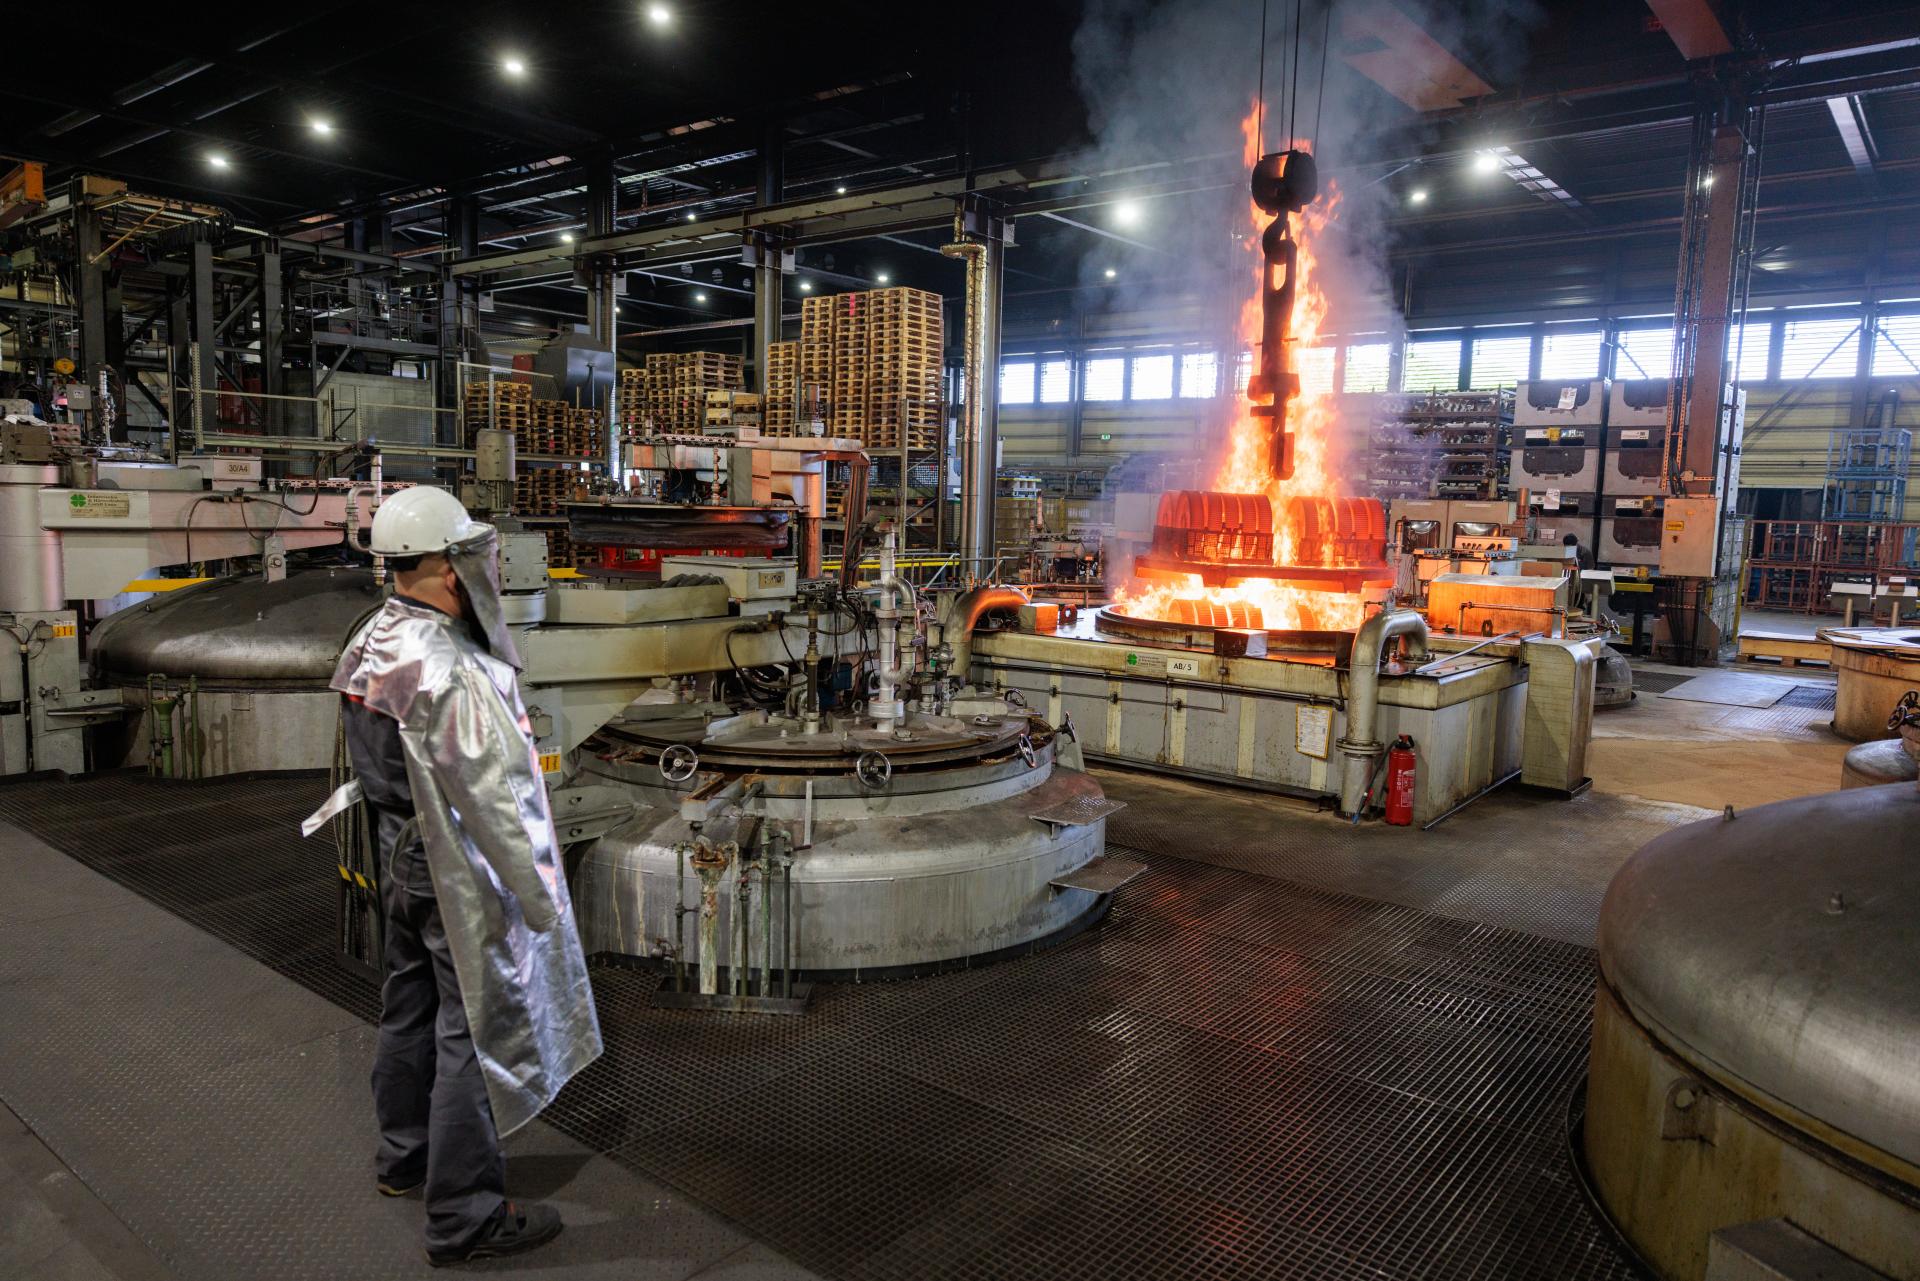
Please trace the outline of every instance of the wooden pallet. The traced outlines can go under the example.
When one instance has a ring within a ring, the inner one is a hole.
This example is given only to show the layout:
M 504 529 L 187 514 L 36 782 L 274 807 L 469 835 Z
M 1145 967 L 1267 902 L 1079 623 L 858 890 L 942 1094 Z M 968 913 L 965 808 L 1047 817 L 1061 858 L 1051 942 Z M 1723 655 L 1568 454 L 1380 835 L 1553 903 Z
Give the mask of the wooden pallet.
M 1803 635 L 1757 631 L 1742 631 L 1737 638 L 1737 661 L 1756 665 L 1790 667 L 1832 668 L 1831 646 L 1827 641 Z

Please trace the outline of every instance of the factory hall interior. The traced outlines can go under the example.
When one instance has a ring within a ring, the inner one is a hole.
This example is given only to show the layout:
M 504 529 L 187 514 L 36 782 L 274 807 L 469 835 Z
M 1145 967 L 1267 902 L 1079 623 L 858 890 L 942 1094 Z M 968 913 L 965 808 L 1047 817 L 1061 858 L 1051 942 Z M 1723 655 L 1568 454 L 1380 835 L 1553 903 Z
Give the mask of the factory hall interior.
M 1860 0 L 988 0 L 966 7 L 717 0 L 283 6 L 218 2 L 176 10 L 10 13 L 0 123 L 0 1278 L 49 1281 L 365 1281 L 463 1274 L 647 1281 L 1920 1281 L 1920 4 Z

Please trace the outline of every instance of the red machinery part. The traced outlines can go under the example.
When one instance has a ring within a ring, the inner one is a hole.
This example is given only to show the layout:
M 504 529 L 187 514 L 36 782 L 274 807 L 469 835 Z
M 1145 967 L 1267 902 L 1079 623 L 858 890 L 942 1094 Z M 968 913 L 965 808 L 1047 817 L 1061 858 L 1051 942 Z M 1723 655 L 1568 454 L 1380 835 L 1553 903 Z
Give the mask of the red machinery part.
M 1226 493 L 1214 491 L 1168 491 L 1161 495 L 1155 519 L 1153 550 L 1160 555 L 1183 561 L 1272 563 L 1274 552 L 1274 515 L 1272 502 L 1264 495 Z
M 1289 563 L 1304 565 L 1373 564 L 1383 560 L 1386 531 L 1385 509 L 1379 500 L 1369 497 L 1332 497 L 1298 496 L 1285 499 L 1283 522 L 1291 547 Z
M 1256 606 L 1243 602 L 1227 602 L 1219 603 L 1199 598 L 1177 598 L 1168 606 L 1169 621 L 1191 625 L 1215 628 L 1259 629 L 1263 626 L 1262 614 Z
M 1417 762 L 1414 742 L 1409 736 L 1400 735 L 1387 754 L 1387 776 L 1385 798 L 1385 821 L 1391 825 L 1409 826 L 1413 820 Z

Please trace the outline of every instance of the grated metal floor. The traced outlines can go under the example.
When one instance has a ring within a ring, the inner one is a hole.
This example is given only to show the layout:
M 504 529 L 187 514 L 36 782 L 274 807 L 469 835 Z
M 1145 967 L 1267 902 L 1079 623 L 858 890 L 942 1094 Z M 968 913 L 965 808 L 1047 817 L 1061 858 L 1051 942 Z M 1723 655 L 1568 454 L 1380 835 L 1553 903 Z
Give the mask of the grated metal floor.
M 1632 1276 L 1582 1202 L 1564 1150 L 1567 1104 L 1584 1065 L 1592 992 L 1592 952 L 1579 945 L 1191 860 L 1145 817 L 1127 854 L 1150 864 L 1105 925 L 1044 954 L 913 983 L 823 987 L 803 1020 L 651 1010 L 648 975 L 600 968 L 593 975 L 609 1049 L 546 1116 L 568 1136 L 692 1197 L 798 1262 L 832 1277 L 1609 1278 Z M 174 786 L 123 775 L 80 783 L 30 782 L 0 789 L 1 816 L 366 1020 L 376 1013 L 375 989 L 331 962 L 334 869 L 327 842 L 301 842 L 294 823 L 318 801 L 318 780 L 263 779 Z M 300 1160 L 299 1152 L 222 1146 L 222 1177 Z M 189 1070 L 158 1024 L 141 1038 L 151 1073 Z M 1276 837 L 1293 830 L 1284 810 L 1268 819 Z M 154 1214 L 180 1189 L 156 1185 Z

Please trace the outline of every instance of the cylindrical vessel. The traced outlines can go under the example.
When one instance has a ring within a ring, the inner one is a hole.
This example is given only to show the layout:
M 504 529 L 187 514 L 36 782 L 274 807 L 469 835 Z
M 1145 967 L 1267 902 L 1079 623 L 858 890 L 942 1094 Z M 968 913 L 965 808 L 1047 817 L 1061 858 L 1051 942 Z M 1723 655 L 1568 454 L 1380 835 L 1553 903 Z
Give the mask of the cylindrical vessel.
M 220 579 L 164 594 L 113 615 L 95 631 L 90 654 L 96 683 L 120 686 L 124 702 L 139 711 L 117 726 L 96 730 L 96 758 L 104 765 L 140 766 L 148 761 L 147 704 L 149 686 L 172 687 L 193 700 L 201 727 L 200 742 L 182 745 L 200 777 L 263 770 L 321 769 L 331 765 L 339 698 L 328 686 L 340 653 L 353 628 L 382 601 L 370 570 L 316 567 L 297 571 L 274 583 L 258 577 Z
M 1841 788 L 1850 788 L 1879 786 L 1896 783 L 1914 783 L 1920 776 L 1920 764 L 1907 752 L 1900 739 L 1882 739 L 1859 744 L 1848 751 L 1843 761 Z
M 1834 729 L 1845 738 L 1858 742 L 1888 737 L 1887 717 L 1906 690 L 1920 688 L 1920 626 L 1909 627 L 1836 629 L 1821 633 L 1829 639 L 1837 686 Z
M 61 484 L 61 469 L 54 465 L 20 464 L 0 466 L 0 611 L 53 611 L 65 607 L 64 583 L 58 535 L 41 527 L 38 498 L 43 489 Z
M 741 807 L 793 839 L 791 943 L 793 967 L 809 976 L 870 977 L 916 972 L 1029 945 L 1082 923 L 1103 904 L 1101 894 L 1052 884 L 1103 852 L 1105 811 L 1098 783 L 1084 773 L 1054 767 L 1051 742 L 1042 735 L 1033 741 L 1031 763 L 1017 745 L 1024 719 L 995 718 L 990 740 L 915 763 L 904 744 L 890 778 L 877 785 L 864 784 L 836 757 L 778 768 L 779 751 L 764 752 L 757 794 Z M 689 949 L 680 959 L 693 971 L 709 960 L 700 929 L 677 925 L 682 909 L 705 911 L 704 892 L 685 855 L 693 834 L 679 804 L 687 792 L 663 783 L 653 763 L 596 761 L 594 771 L 625 783 L 639 805 L 633 818 L 587 847 L 570 865 L 574 906 L 588 954 L 659 957 L 668 943 Z M 739 935 L 732 868 L 714 902 L 719 965 L 728 965 L 725 942 Z M 703 834 L 714 840 L 750 839 L 745 831 L 725 832 L 726 823 L 707 820 Z M 702 745 L 702 770 L 714 765 L 716 752 Z M 924 741 L 926 720 L 915 718 L 910 731 Z M 784 910 L 774 936 L 789 938 Z M 970 731 L 989 733 L 969 718 Z
M 1772 804 L 1670 831 L 1632 856 L 1608 888 L 1599 923 L 1600 972 L 1582 1143 L 1595 1190 L 1612 1218 L 1660 1277 L 1704 1278 L 1714 1232 L 1777 1217 L 1886 1277 L 1920 1281 L 1920 1078 L 1911 1065 L 1920 1037 L 1920 932 L 1913 925 L 1913 904 L 1920 899 L 1920 786 L 1900 784 L 1848 790 Z

